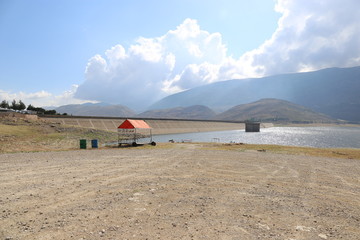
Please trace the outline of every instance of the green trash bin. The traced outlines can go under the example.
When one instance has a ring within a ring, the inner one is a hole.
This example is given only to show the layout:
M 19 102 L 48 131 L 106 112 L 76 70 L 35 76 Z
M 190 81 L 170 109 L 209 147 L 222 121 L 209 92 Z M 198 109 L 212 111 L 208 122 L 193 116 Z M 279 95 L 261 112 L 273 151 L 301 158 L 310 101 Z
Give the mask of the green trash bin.
M 86 139 L 80 139 L 80 149 L 86 149 L 87 147 Z

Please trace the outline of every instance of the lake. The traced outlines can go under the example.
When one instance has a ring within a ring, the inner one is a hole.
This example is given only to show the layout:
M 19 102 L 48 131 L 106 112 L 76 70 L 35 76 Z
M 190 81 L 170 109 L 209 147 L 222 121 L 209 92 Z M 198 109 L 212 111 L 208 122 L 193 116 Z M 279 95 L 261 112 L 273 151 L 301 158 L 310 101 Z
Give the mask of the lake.
M 167 142 L 171 139 L 177 142 L 189 141 L 196 142 L 213 142 L 228 143 L 232 142 L 254 144 L 270 144 L 292 146 L 304 146 L 320 148 L 360 148 L 360 127 L 341 127 L 335 126 L 333 127 L 282 127 L 262 128 L 260 132 L 254 133 L 245 132 L 245 130 L 222 131 L 212 132 L 187 133 L 181 134 L 158 135 L 153 137 L 154 141 L 159 142 Z

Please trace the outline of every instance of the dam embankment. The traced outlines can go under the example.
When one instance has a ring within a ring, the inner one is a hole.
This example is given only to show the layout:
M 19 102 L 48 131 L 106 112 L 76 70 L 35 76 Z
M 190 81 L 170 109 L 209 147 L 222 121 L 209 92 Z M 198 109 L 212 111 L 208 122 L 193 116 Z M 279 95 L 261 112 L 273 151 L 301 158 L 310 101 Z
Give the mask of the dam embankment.
M 167 119 L 141 119 L 146 121 L 152 128 L 152 133 L 156 135 L 163 134 L 172 134 L 181 133 L 200 132 L 215 131 L 236 130 L 245 128 L 245 124 L 242 122 L 226 122 L 222 121 L 200 120 Z M 86 128 L 96 129 L 109 131 L 116 132 L 118 127 L 126 118 L 97 117 L 67 116 L 57 116 L 40 116 L 40 118 L 46 120 L 67 125 L 76 126 Z

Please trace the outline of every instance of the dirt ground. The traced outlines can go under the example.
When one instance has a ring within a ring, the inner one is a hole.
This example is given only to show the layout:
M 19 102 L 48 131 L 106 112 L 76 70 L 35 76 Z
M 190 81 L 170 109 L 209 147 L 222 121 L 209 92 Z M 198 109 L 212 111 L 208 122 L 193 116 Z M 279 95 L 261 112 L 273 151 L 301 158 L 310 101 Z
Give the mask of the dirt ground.
M 360 161 L 355 159 L 340 159 L 281 154 L 238 149 L 226 150 L 215 145 L 195 144 L 166 144 L 151 147 L 23 153 L 0 154 L 0 240 L 31 239 L 207 239 L 284 239 L 288 240 L 313 239 L 360 239 Z

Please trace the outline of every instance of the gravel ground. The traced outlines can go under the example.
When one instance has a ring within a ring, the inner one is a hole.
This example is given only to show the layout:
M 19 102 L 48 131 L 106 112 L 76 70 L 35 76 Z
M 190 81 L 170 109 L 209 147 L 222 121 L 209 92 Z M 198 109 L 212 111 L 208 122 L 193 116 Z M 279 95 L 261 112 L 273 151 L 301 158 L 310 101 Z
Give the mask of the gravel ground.
M 310 239 L 360 239 L 360 160 L 340 159 L 290 155 L 265 152 L 232 150 L 220 150 L 214 147 L 197 144 L 168 144 L 155 147 L 85 150 L 50 152 L 0 154 L 0 240 L 21 239 L 231 239 L 285 239 L 289 240 Z

